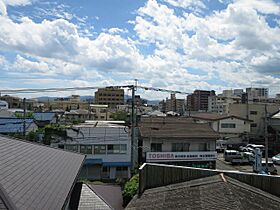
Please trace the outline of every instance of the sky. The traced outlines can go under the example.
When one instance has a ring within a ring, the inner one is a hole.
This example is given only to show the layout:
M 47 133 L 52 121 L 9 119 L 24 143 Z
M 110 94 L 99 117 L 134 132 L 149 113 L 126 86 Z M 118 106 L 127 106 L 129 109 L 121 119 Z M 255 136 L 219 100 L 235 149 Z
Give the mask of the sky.
M 0 0 L 0 89 L 67 87 L 126 85 L 134 83 L 134 79 L 138 79 L 140 85 L 188 92 L 192 92 L 196 89 L 214 90 L 218 93 L 225 89 L 253 87 L 268 87 L 272 96 L 280 92 L 280 1 L 272 0 L 98 0 L 67 0 L 62 1 L 24 0 Z M 159 99 L 168 95 L 157 92 L 139 90 L 138 93 L 149 99 Z M 77 91 L 70 93 L 56 93 L 60 95 L 77 94 Z M 94 90 L 89 92 L 79 94 L 93 94 Z

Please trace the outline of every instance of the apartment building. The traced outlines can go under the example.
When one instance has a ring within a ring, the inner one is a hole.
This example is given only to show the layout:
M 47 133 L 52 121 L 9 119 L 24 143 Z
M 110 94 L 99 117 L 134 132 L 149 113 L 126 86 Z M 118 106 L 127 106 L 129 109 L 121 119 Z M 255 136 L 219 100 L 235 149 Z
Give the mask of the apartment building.
M 51 145 L 68 150 L 78 152 L 86 155 L 86 160 L 81 172 L 81 177 L 86 179 L 95 180 L 105 179 L 128 178 L 130 177 L 131 157 L 131 146 L 130 135 L 128 129 L 124 124 L 124 122 L 116 121 L 89 121 L 89 122 L 77 125 L 71 129 L 67 129 L 67 140 Z
M 173 92 L 170 96 L 170 100 L 169 98 L 165 98 L 167 99 L 160 102 L 160 110 L 165 113 L 170 112 L 174 112 L 178 113 L 182 115 L 185 113 L 185 99 L 177 99 L 175 94 Z
M 253 101 L 255 99 L 267 99 L 268 97 L 269 89 L 267 88 L 246 88 L 247 98 L 248 96 L 248 101 Z
M 213 90 L 209 91 L 205 90 L 195 90 L 194 93 L 187 96 L 187 109 L 190 111 L 207 111 L 208 109 L 208 98 L 209 96 L 213 96 L 215 95 L 215 91 Z
M 224 114 L 229 112 L 229 105 L 235 103 L 241 103 L 241 98 L 239 97 L 233 96 L 229 97 L 221 96 L 217 96 L 213 95 L 215 96 L 209 96 L 208 99 L 208 112 L 213 112 L 217 113 Z
M 194 167 L 211 168 L 215 168 L 217 155 L 216 150 L 216 140 L 220 136 L 206 123 L 196 123 L 193 119 L 173 117 L 147 117 L 142 119 L 139 128 L 139 140 L 140 154 L 142 154 L 139 161 L 144 162 L 160 163 L 176 165 L 181 165 Z
M 124 104 L 124 91 L 123 89 L 115 88 L 101 88 L 96 91 L 95 94 L 95 104 L 100 104 L 107 105 L 110 107 L 117 107 L 115 106 L 120 105 Z

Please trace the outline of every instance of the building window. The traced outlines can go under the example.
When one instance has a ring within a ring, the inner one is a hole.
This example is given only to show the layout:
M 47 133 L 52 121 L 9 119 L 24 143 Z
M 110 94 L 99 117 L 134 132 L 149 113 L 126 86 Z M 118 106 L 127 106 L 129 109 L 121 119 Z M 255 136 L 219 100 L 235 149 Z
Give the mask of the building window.
M 221 126 L 221 128 L 236 128 L 236 124 L 232 123 L 222 123 Z
M 252 128 L 256 128 L 257 126 L 257 124 L 255 123 L 251 123 L 250 126 Z
M 69 151 L 79 152 L 78 151 L 78 146 L 76 145 L 65 145 L 65 149 Z
M 107 153 L 110 154 L 119 154 L 120 152 L 120 145 L 119 144 L 113 145 L 114 144 L 111 144 L 107 145 Z
M 250 115 L 257 115 L 257 111 L 250 111 Z
M 109 167 L 105 166 L 102 167 L 102 172 L 106 173 L 109 172 Z
M 116 166 L 116 171 L 127 171 L 128 169 L 128 167 L 126 166 L 118 166 L 117 168 Z
M 126 154 L 127 152 L 127 145 L 125 144 L 121 144 L 120 147 L 120 154 Z
M 90 145 L 80 145 L 80 153 L 87 154 L 92 154 L 92 146 Z
M 94 154 L 106 154 L 106 145 L 94 145 Z
M 162 152 L 162 144 L 160 143 L 151 143 L 151 152 Z
M 185 152 L 189 151 L 189 148 L 190 144 L 188 143 L 172 143 L 172 152 Z

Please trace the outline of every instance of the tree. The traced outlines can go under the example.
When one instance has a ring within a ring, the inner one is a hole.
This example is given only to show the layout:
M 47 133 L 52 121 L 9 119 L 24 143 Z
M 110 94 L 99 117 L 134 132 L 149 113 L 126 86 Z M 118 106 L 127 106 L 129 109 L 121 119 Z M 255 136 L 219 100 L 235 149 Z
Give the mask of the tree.
M 128 113 L 123 111 L 119 111 L 114 113 L 113 112 L 112 117 L 115 121 L 116 120 L 126 121 L 128 117 Z

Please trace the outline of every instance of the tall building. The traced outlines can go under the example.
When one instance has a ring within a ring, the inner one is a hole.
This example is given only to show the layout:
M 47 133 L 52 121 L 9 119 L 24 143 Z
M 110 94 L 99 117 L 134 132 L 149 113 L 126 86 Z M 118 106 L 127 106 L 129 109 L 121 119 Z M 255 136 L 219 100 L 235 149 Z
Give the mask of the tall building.
M 205 90 L 195 90 L 194 93 L 187 96 L 187 109 L 191 111 L 207 111 L 208 109 L 208 98 L 209 96 L 213 96 L 215 95 L 215 91 L 213 90 L 209 91 Z
M 235 96 L 242 97 L 243 92 L 244 93 L 243 89 L 234 89 L 233 92 L 234 97 Z
M 100 104 L 107 105 L 111 107 L 115 107 L 115 106 L 124 104 L 124 91 L 123 89 L 115 88 L 99 88 L 95 93 L 95 104 Z
M 253 101 L 255 99 L 259 100 L 262 99 L 266 99 L 268 98 L 268 94 L 269 90 L 268 88 L 246 88 L 246 92 L 248 96 L 248 100 L 251 101 Z
M 176 96 L 173 92 L 170 97 L 170 99 L 166 98 L 167 99 L 160 102 L 160 107 L 162 112 L 166 113 L 170 111 L 176 112 L 182 115 L 184 114 L 185 110 L 185 99 L 176 99 Z

